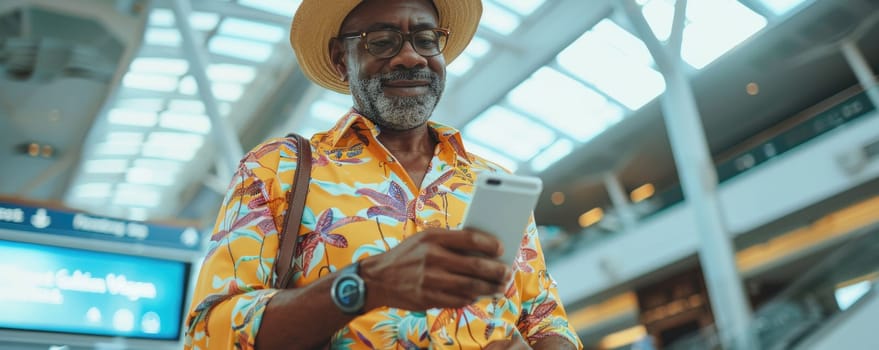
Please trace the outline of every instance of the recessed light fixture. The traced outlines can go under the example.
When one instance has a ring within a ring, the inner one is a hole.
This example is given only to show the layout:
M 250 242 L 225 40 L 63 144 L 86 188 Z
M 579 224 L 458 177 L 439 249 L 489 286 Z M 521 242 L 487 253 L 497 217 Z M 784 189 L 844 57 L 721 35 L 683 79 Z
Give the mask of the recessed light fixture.
M 760 89 L 759 85 L 755 82 L 751 82 L 746 85 L 746 91 L 749 95 L 754 96 L 758 95 L 760 91 Z

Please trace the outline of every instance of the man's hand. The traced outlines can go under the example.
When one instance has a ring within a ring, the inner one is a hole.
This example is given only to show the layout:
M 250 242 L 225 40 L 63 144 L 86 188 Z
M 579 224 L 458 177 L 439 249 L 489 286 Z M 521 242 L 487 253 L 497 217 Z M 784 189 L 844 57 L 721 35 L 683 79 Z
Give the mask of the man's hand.
M 425 310 L 431 308 L 458 308 L 474 303 L 478 297 L 503 293 L 512 275 L 512 268 L 497 260 L 503 250 L 501 242 L 491 235 L 470 230 L 456 231 L 440 229 L 428 229 L 409 238 L 385 253 L 361 260 L 360 274 L 367 286 L 367 310 L 383 306 L 415 311 Z

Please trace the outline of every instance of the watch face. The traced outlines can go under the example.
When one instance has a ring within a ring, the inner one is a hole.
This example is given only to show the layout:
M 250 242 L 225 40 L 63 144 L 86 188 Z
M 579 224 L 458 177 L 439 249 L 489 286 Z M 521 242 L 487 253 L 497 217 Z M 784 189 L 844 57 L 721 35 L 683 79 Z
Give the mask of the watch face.
M 338 302 L 344 307 L 351 308 L 357 307 L 361 299 L 360 283 L 355 278 L 344 276 L 340 278 L 336 287 L 336 297 Z

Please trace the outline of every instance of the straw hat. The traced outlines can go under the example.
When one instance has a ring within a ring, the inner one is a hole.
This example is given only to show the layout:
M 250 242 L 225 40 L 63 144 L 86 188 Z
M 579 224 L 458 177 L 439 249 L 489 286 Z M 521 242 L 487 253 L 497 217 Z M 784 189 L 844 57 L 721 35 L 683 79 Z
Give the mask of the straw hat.
M 328 89 L 345 94 L 350 94 L 348 83 L 340 80 L 338 74 L 332 65 L 329 48 L 330 40 L 337 35 L 344 19 L 361 1 L 357 0 L 303 0 L 296 13 L 292 22 L 290 34 L 290 41 L 302 70 L 314 82 Z M 439 27 L 450 29 L 450 35 L 443 53 L 447 64 L 452 62 L 466 47 L 476 32 L 482 11 L 481 0 L 433 0 L 439 14 Z

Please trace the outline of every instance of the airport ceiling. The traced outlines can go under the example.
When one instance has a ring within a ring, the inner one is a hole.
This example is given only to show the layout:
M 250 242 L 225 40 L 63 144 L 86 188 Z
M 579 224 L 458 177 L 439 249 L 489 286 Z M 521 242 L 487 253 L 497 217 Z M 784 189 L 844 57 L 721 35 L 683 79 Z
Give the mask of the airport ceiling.
M 0 5 L 0 195 L 46 201 L 99 214 L 132 219 L 197 221 L 211 224 L 238 153 L 214 134 L 233 131 L 245 151 L 266 138 L 295 131 L 306 135 L 326 128 L 350 106 L 350 97 L 322 91 L 302 76 L 285 36 L 298 1 L 291 0 L 4 0 Z M 666 87 L 651 57 L 615 0 L 484 0 L 485 12 L 476 38 L 462 57 L 449 66 L 448 86 L 434 118 L 463 130 L 472 151 L 498 161 L 520 173 L 541 175 L 546 191 L 537 211 L 538 221 L 577 231 L 577 216 L 592 208 L 610 206 L 604 178 L 612 173 L 627 191 L 649 183 L 660 189 L 678 181 L 658 99 Z M 840 42 L 853 39 L 875 69 L 879 60 L 879 0 L 689 0 L 681 52 L 694 88 L 712 154 L 719 161 L 748 138 L 857 83 L 839 49 Z M 670 31 L 675 0 L 636 0 L 656 36 L 664 40 Z M 204 57 L 217 111 L 225 126 L 213 123 L 199 93 L 192 57 Z M 175 19 L 175 7 L 187 13 L 197 50 L 190 55 Z M 548 199 L 553 192 L 565 193 L 565 203 L 556 206 Z

